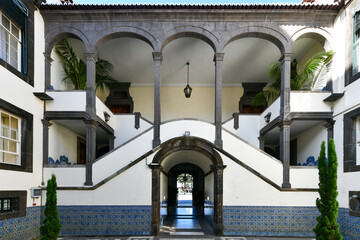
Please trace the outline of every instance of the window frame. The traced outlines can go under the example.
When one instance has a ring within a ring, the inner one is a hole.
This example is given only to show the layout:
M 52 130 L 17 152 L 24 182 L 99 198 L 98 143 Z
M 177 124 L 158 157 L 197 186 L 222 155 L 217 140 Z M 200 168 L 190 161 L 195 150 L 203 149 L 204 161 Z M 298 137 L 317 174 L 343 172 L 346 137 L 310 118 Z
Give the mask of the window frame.
M 22 53 L 21 55 L 22 49 L 22 42 L 23 36 L 22 38 L 23 33 L 20 26 L 14 21 L 9 17 L 0 9 L 0 18 L 1 16 L 0 23 L 0 28 L 3 28 L 6 33 L 8 37 L 7 47 L 7 51 L 6 53 L 2 50 L 0 48 L 0 56 L 3 51 L 6 55 L 7 59 L 0 58 L 3 60 L 19 71 L 21 71 L 23 63 L 22 60 Z M 11 36 L 15 39 L 17 43 L 16 47 L 17 59 L 16 58 L 17 63 L 15 67 L 11 62 L 12 57 L 11 56 L 12 51 L 10 50 L 14 49 L 11 45 Z M 7 29 L 3 22 L 3 18 L 5 18 L 8 22 L 9 20 L 9 29 Z M 18 31 L 19 36 L 16 36 L 13 32 L 13 28 L 15 27 Z
M 358 4 L 352 6 L 354 7 L 351 7 L 347 8 L 352 10 L 348 10 L 347 22 L 346 26 L 347 30 L 352 35 L 347 35 L 346 43 L 347 47 L 347 54 L 346 63 L 347 61 L 345 72 L 346 74 L 344 83 L 345 87 L 359 79 L 360 79 L 360 37 L 356 40 L 355 33 L 355 17 L 357 13 L 360 14 L 360 3 Z M 356 74 L 353 74 L 353 70 L 354 56 L 354 49 L 355 44 L 359 45 L 357 49 L 358 53 L 357 54 L 358 62 L 357 62 L 359 70 Z
M 0 191 L 0 199 L 13 199 L 15 205 L 11 211 L 6 211 L 0 212 L 0 220 L 8 219 L 26 216 L 27 197 L 27 193 L 26 189 L 21 191 Z
M 19 60 L 21 67 L 20 69 L 15 68 L 6 61 L 0 58 L 0 66 L 2 66 L 15 75 L 24 81 L 32 86 L 34 86 L 34 41 L 34 8 L 32 4 L 27 1 L 19 0 L 2 0 L 0 3 L 0 11 L 18 27 L 21 33 L 21 39 L 20 56 Z
M 17 158 L 17 163 L 12 165 L 20 165 L 21 161 L 21 118 L 5 111 L 0 108 L 0 116 L 4 115 L 8 115 L 10 120 L 9 123 L 9 131 L 10 129 L 9 135 L 11 135 L 7 137 L 3 136 L 3 127 L 1 121 L 0 124 L 1 125 L 0 132 L 0 140 L 2 137 L 2 139 L 16 143 L 16 148 L 17 150 L 14 154 L 14 152 L 2 150 L 0 148 L 0 154 L 3 153 L 8 153 L 14 155 L 16 155 L 18 159 Z M 18 123 L 17 124 L 17 133 L 16 139 L 14 139 L 11 137 L 12 131 L 12 126 L 11 128 L 12 123 L 11 122 L 12 118 L 13 118 L 17 119 Z M 11 164 L 13 163 L 9 163 L 2 161 L 4 162 L 0 162 L 1 163 L 7 164 Z
M 4 111 L 21 119 L 19 138 L 20 142 L 20 164 L 18 165 L 0 162 L 0 169 L 17 171 L 28 172 L 33 172 L 33 115 L 1 99 L 0 100 L 0 109 L 4 110 Z
M 360 171 L 360 161 L 358 165 L 357 157 L 359 159 L 358 152 L 358 148 L 360 147 L 357 142 L 359 138 L 360 130 L 356 129 L 360 124 L 358 123 L 360 115 L 360 107 L 345 114 L 344 115 L 344 131 L 343 154 L 343 160 L 344 162 L 343 167 L 344 172 L 355 172 Z

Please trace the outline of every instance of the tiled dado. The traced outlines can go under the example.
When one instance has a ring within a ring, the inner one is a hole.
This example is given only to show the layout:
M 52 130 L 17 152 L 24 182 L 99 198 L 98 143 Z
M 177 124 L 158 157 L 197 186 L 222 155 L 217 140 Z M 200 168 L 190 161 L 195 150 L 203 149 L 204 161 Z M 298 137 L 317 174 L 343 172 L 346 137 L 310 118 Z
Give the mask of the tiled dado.
M 58 206 L 59 216 L 62 227 L 60 234 L 62 236 L 84 236 L 129 235 L 150 235 L 151 217 L 151 206 Z
M 41 211 L 40 207 L 28 207 L 26 210 L 26 216 L 2 220 L 0 220 L 0 240 L 25 240 L 34 238 L 40 236 L 39 227 L 40 229 L 40 219 Z
M 316 218 L 319 214 L 319 213 L 316 207 L 281 207 L 247 206 L 223 206 L 224 235 L 261 236 L 315 236 L 313 229 L 316 225 Z M 339 209 L 338 220 L 340 227 L 340 232 L 342 233 L 344 240 L 351 240 L 360 239 L 360 218 L 349 216 L 348 209 Z

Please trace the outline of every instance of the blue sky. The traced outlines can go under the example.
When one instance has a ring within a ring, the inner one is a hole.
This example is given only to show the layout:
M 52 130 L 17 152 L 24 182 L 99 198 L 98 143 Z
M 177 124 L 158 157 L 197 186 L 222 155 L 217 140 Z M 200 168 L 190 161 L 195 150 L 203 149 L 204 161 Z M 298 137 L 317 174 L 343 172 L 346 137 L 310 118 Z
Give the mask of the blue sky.
M 114 4 L 112 3 L 119 4 L 137 4 L 141 3 L 146 4 L 164 4 L 168 3 L 177 4 L 188 4 L 192 3 L 207 4 L 238 4 L 236 3 L 243 4 L 241 3 L 246 4 L 267 3 L 299 3 L 302 1 L 300 0 L 183 0 L 179 1 L 175 0 L 73 0 L 75 4 Z

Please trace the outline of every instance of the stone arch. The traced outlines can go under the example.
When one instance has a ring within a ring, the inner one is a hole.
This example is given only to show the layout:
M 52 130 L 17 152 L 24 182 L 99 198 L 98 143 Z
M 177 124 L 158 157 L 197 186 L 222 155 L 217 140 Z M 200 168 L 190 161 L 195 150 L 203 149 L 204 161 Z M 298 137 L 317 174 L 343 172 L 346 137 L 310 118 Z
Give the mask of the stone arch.
M 286 35 L 279 30 L 277 30 L 272 28 L 261 26 L 247 26 L 235 30 L 230 33 L 224 37 L 223 41 L 224 45 L 224 49 L 227 45 L 233 41 L 243 38 L 248 37 L 255 37 L 267 40 L 275 44 L 279 49 L 282 55 L 285 53 L 291 52 L 291 45 L 289 39 L 285 36 Z
M 62 40 L 65 36 L 75 38 L 81 40 L 85 45 L 85 46 L 89 45 L 89 41 L 87 36 L 81 31 L 78 29 L 71 27 L 60 27 L 48 33 L 45 38 L 45 44 L 46 42 L 45 49 L 45 54 L 49 55 L 50 56 L 52 50 L 56 43 Z
M 332 49 L 333 43 L 333 38 L 331 34 L 325 30 L 321 28 L 310 28 L 306 27 L 299 30 L 292 35 L 291 39 L 293 43 L 299 39 L 304 38 L 311 38 L 316 40 L 324 46 L 325 51 L 328 51 Z
M 214 34 L 207 30 L 203 28 L 192 26 L 180 26 L 182 27 L 177 27 L 172 29 L 168 31 L 162 36 L 160 40 L 161 44 L 161 50 L 160 48 L 161 52 L 167 44 L 174 40 L 185 37 L 191 37 L 199 39 L 204 41 L 210 45 L 216 54 L 217 53 L 222 51 L 222 50 L 220 46 L 220 42 L 219 40 Z
M 214 176 L 214 205 L 213 228 L 216 235 L 223 235 L 223 169 L 227 166 L 224 166 L 221 156 L 216 151 L 216 146 L 208 141 L 197 137 L 179 137 L 171 139 L 160 145 L 160 150 L 156 153 L 150 166 L 152 170 L 152 201 L 151 234 L 156 236 L 160 229 L 160 173 L 162 170 L 161 164 L 164 159 L 171 154 L 178 151 L 190 150 L 198 151 L 208 157 L 213 164 L 211 169 L 212 169 Z
M 147 31 L 140 28 L 133 27 L 129 26 L 120 26 L 122 27 L 116 26 L 118 27 L 113 27 L 105 29 L 105 30 L 98 33 L 91 41 L 91 45 L 97 47 L 105 42 L 116 38 L 125 37 L 130 37 L 142 40 L 149 44 L 155 52 L 159 49 L 158 42 L 152 34 L 151 34 Z
M 212 162 L 214 166 L 219 165 L 224 165 L 221 157 L 215 150 L 215 145 L 212 143 L 204 139 L 196 137 L 179 137 L 175 138 L 169 140 L 161 145 L 161 149 L 157 152 L 153 159 L 152 164 L 156 164 L 161 165 L 162 161 L 170 154 L 178 151 L 187 150 L 192 150 L 197 151 L 203 154 L 209 158 Z

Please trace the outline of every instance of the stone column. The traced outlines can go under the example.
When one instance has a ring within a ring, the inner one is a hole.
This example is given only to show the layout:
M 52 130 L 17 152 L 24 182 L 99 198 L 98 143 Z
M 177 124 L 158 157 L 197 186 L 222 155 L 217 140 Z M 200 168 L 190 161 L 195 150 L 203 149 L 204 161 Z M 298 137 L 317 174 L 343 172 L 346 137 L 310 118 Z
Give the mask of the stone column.
M 161 90 L 161 71 L 162 53 L 160 52 L 153 52 L 154 66 L 154 128 L 153 145 L 153 149 L 161 144 L 160 135 L 161 114 L 161 109 L 160 104 L 161 100 L 160 96 Z
M 96 121 L 92 120 L 83 120 L 86 124 L 86 176 L 84 185 L 88 186 L 92 186 L 93 185 L 92 178 L 92 166 L 95 160 L 96 156 L 96 128 L 98 124 Z
M 155 236 L 156 235 L 157 235 L 160 229 L 160 178 L 161 166 L 157 164 L 151 164 L 150 167 L 152 170 L 152 195 L 151 224 L 151 235 Z
M 112 151 L 114 148 L 114 141 L 116 137 L 113 135 L 109 135 L 108 140 L 109 138 L 109 151 Z
M 50 56 L 50 55 L 44 52 L 43 55 L 44 53 L 45 69 L 45 90 L 49 90 L 51 85 L 51 64 L 53 61 L 53 60 Z
M 280 126 L 280 159 L 283 164 L 283 181 L 282 188 L 292 188 L 289 180 L 290 156 L 290 126 L 291 122 L 290 113 L 290 96 L 291 88 L 290 84 L 291 72 L 291 61 L 292 53 L 284 53 L 281 60 L 282 62 L 281 83 L 280 108 L 280 116 L 283 121 Z
M 324 126 L 327 128 L 327 141 L 329 144 L 330 139 L 334 139 L 334 127 L 335 121 L 333 120 L 328 121 Z
M 214 233 L 218 236 L 222 236 L 223 234 L 223 171 L 226 166 L 224 165 L 214 165 L 210 167 L 213 171 L 214 175 Z
M 265 140 L 264 136 L 260 136 L 258 137 L 259 143 L 259 148 L 264 151 L 265 147 Z
M 43 130 L 43 168 L 46 165 L 48 165 L 49 149 L 49 127 L 53 124 L 48 121 L 49 120 L 43 119 L 42 118 Z M 42 181 L 42 185 L 45 185 L 44 181 L 43 183 Z
M 222 148 L 223 143 L 222 138 L 222 133 L 221 135 L 222 129 L 222 73 L 223 61 L 224 53 L 215 53 L 214 57 L 215 67 L 215 129 L 215 142 L 214 142 L 218 147 Z
M 93 53 L 85 53 L 86 61 L 86 76 L 87 80 L 86 97 L 86 110 L 87 114 L 89 114 L 90 119 L 94 119 L 96 114 L 96 55 Z
M 287 120 L 291 120 L 289 115 L 290 113 L 290 96 L 291 88 L 290 84 L 291 70 L 291 59 L 292 53 L 284 53 L 281 60 L 282 62 L 281 82 L 280 109 L 280 115 L 283 121 Z
M 280 126 L 280 160 L 282 161 L 283 165 L 283 180 L 282 187 L 285 188 L 291 188 L 290 180 L 290 171 L 289 173 L 290 167 L 290 126 L 291 122 L 289 121 L 283 121 L 281 125 Z

